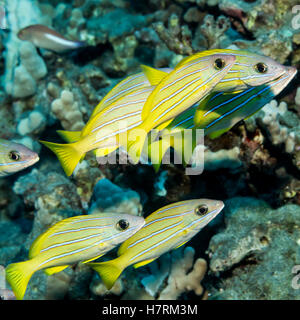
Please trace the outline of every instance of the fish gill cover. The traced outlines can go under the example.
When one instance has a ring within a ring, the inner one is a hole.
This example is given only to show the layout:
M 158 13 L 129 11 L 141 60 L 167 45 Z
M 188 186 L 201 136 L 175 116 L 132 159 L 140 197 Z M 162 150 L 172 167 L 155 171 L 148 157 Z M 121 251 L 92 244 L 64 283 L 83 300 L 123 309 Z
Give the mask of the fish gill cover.
M 68 1 L 46 0 L 0 0 L 0 295 L 2 299 L 50 300 L 189 299 L 270 299 L 295 300 L 300 298 L 300 227 L 300 95 L 298 70 L 300 66 L 300 9 L 296 0 L 266 1 L 202 0 L 98 0 Z M 125 213 L 124 218 L 109 224 L 114 233 L 88 220 L 99 215 L 111 218 Z M 47 265 L 46 272 L 37 269 L 33 255 Z M 88 223 L 72 226 L 65 222 L 81 219 L 83 215 Z M 131 219 L 140 222 L 139 227 L 132 231 Z M 126 229 L 133 232 L 126 241 Z M 51 242 L 59 235 L 60 242 Z

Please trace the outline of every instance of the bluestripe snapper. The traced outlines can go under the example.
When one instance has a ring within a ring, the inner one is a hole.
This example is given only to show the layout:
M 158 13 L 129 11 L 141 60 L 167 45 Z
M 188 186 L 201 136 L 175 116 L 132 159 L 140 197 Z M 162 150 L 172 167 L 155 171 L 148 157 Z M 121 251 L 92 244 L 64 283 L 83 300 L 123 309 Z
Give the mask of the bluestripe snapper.
M 224 206 L 222 201 L 203 199 L 190 200 L 174 203 L 158 210 L 149 215 L 145 220 L 145 225 L 138 232 L 123 243 L 118 250 L 118 258 L 110 261 L 98 263 L 88 263 L 88 265 L 97 271 L 108 289 L 111 288 L 124 269 L 131 265 L 137 268 L 146 265 L 165 253 L 181 246 L 187 242 L 220 213 Z
M 10 264 L 6 269 L 6 278 L 18 299 L 23 299 L 27 285 L 33 273 L 41 269 L 45 269 L 46 274 L 50 275 L 62 271 L 70 265 L 80 262 L 86 263 L 103 255 L 128 238 L 136 232 L 143 226 L 145 222 L 144 218 L 126 214 L 107 213 L 103 213 L 77 216 L 65 219 L 55 224 L 37 238 L 31 246 L 29 253 L 29 260 L 23 262 Z
M 7 176 L 17 172 L 35 164 L 39 159 L 38 154 L 21 144 L 9 141 L 4 139 L 0 139 L 0 176 Z
M 56 154 L 62 165 L 66 174 L 71 175 L 79 161 L 84 157 L 86 152 L 94 149 L 97 157 L 102 157 L 114 151 L 119 147 L 118 136 L 129 130 L 137 127 L 141 122 L 141 114 L 145 103 L 150 93 L 153 91 L 154 87 L 150 85 L 144 72 L 127 78 L 109 92 L 95 109 L 93 115 L 85 126 L 82 131 L 57 131 L 68 144 L 58 144 L 45 141 L 40 141 L 49 148 Z M 159 70 L 153 69 L 151 81 L 154 84 L 161 80 L 161 77 L 166 75 L 169 69 L 165 69 Z M 150 68 L 142 65 L 142 69 L 146 71 Z M 136 88 L 133 91 L 132 87 Z
M 167 126 L 173 118 L 186 110 L 201 99 L 212 90 L 217 83 L 226 75 L 233 65 L 236 58 L 232 55 L 213 54 L 206 55 L 195 64 L 188 69 L 176 68 L 160 81 L 148 98 L 142 112 L 142 123 L 136 128 L 125 134 L 119 136 L 119 142 L 126 150 L 130 155 L 134 163 L 138 162 L 147 134 L 154 128 L 159 127 L 160 130 Z
M 208 135 L 211 138 L 217 138 L 241 120 L 248 118 L 261 109 L 267 103 L 271 100 L 283 90 L 295 76 L 297 72 L 296 68 L 292 67 L 285 67 L 286 72 L 282 76 L 275 80 L 271 81 L 267 84 L 255 87 L 251 87 L 246 90 L 236 93 L 213 93 L 208 96 L 199 103 L 194 106 L 174 119 L 170 125 L 159 134 L 160 139 L 149 144 L 149 153 L 155 169 L 158 170 L 163 156 L 170 146 L 174 147 L 177 154 L 180 158 L 184 153 L 184 143 L 188 143 L 193 144 L 192 151 L 196 145 L 193 141 L 183 141 L 183 130 L 190 129 L 204 129 L 204 135 Z M 188 159 L 190 155 L 185 155 Z
M 241 50 L 217 49 L 200 52 L 184 59 L 177 65 L 173 71 L 163 78 L 150 95 L 145 104 L 142 114 L 143 123 L 139 126 L 140 134 L 135 140 L 128 143 L 127 149 L 136 163 L 139 158 L 147 133 L 155 127 L 159 130 L 161 130 L 169 125 L 172 119 L 189 108 L 194 104 L 200 101 L 209 91 L 201 96 L 195 94 L 194 89 L 190 90 L 193 84 L 197 81 L 198 71 L 205 72 L 205 68 L 203 64 L 207 63 L 211 57 L 219 54 L 225 56 L 234 56 L 235 60 L 234 65 L 232 65 L 218 82 L 211 86 L 210 91 L 215 92 L 235 92 L 247 89 L 252 86 L 257 86 L 262 85 L 278 78 L 285 73 L 285 67 L 274 60 L 268 57 Z M 198 67 L 202 64 L 203 68 Z

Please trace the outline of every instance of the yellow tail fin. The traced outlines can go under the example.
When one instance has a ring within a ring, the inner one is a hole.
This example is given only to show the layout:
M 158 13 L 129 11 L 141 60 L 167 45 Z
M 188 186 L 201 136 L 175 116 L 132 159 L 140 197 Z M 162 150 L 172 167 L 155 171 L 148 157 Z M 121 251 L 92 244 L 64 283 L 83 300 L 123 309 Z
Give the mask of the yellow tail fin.
M 117 259 L 115 259 L 110 261 L 98 263 L 87 263 L 87 265 L 94 269 L 99 274 L 101 278 L 108 290 L 110 290 L 113 286 L 116 281 L 119 277 L 123 270 L 123 268 L 119 266 L 116 262 Z
M 69 143 L 71 143 L 75 142 L 79 140 L 81 136 L 81 131 L 70 131 L 62 130 L 58 130 L 56 131 L 63 140 Z
M 15 295 L 18 300 L 22 300 L 25 294 L 28 283 L 32 275 L 35 271 L 35 270 L 32 265 L 32 261 L 31 260 L 23 262 L 10 264 L 6 269 L 6 278 L 12 289 Z
M 83 153 L 77 150 L 76 147 L 76 143 L 66 144 L 60 144 L 44 141 L 39 141 L 43 144 L 56 154 L 67 176 L 70 176 L 73 172 L 78 163 L 83 155 Z

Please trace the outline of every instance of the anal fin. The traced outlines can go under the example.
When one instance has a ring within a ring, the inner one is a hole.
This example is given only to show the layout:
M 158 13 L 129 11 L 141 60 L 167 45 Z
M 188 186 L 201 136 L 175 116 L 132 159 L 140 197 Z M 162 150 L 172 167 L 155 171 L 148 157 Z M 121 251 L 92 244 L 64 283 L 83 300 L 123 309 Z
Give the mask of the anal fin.
M 43 271 L 48 275 L 51 275 L 62 271 L 68 267 L 70 265 L 63 265 L 65 266 L 60 266 L 47 268 Z
M 156 258 L 152 259 L 151 259 L 140 262 L 133 265 L 134 268 L 138 268 L 140 267 L 148 264 L 155 260 Z

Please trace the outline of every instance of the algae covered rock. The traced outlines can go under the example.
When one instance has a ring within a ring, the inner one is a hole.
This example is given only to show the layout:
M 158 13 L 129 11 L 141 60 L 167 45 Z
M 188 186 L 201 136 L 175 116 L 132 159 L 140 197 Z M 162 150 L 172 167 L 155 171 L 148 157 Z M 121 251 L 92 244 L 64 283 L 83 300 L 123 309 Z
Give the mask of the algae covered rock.
M 226 202 L 224 213 L 225 217 L 225 230 L 215 235 L 211 240 L 209 245 L 210 267 L 210 273 L 216 275 L 220 281 L 217 288 L 211 288 L 212 298 L 225 299 L 299 299 L 299 290 L 295 290 L 292 285 L 294 275 L 292 271 L 295 265 L 300 265 L 300 229 L 299 225 L 300 217 L 300 206 L 289 204 L 275 210 L 271 208 L 264 202 L 255 198 L 234 198 Z

